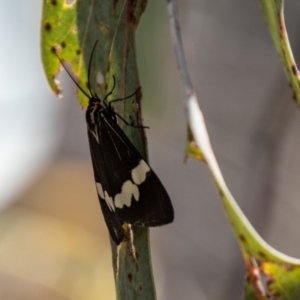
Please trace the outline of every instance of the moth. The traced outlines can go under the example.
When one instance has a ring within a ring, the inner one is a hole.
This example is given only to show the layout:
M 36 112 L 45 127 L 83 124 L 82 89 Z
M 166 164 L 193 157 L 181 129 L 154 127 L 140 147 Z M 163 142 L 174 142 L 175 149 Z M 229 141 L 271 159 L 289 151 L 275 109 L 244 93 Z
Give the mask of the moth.
M 152 227 L 164 225 L 172 222 L 174 218 L 174 213 L 170 198 L 160 180 L 139 152 L 132 143 L 118 124 L 118 118 L 122 120 L 126 125 L 136 127 L 143 127 L 136 125 L 132 125 L 124 119 L 114 110 L 112 105 L 117 102 L 132 98 L 136 95 L 140 88 L 139 88 L 132 94 L 128 96 L 108 101 L 108 97 L 112 95 L 115 87 L 115 79 L 113 76 L 113 87 L 102 100 L 96 94 L 92 92 L 89 83 L 88 84 L 88 93 L 77 83 L 70 73 L 65 67 L 62 61 L 59 59 L 64 68 L 82 93 L 90 100 L 86 112 L 86 117 L 87 131 L 92 162 L 96 188 L 103 215 L 110 235 L 115 244 L 119 245 L 123 240 L 125 236 L 123 225 L 125 223 L 132 225 Z M 90 78 L 91 66 L 92 59 L 97 42 L 96 42 L 92 50 L 88 68 L 88 82 Z

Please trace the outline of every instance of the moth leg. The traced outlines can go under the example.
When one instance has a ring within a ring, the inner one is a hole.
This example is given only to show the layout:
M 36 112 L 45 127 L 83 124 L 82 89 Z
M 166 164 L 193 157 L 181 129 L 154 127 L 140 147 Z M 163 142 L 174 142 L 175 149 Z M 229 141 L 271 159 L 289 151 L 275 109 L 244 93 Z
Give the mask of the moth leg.
M 149 129 L 149 128 L 148 126 L 144 126 L 131 124 L 118 114 L 119 113 L 114 112 L 114 114 L 118 116 L 126 125 L 136 128 L 145 128 Z
M 127 225 L 126 238 L 127 243 L 129 252 L 136 261 L 136 252 L 134 244 L 134 236 L 132 228 L 132 225 L 128 223 Z

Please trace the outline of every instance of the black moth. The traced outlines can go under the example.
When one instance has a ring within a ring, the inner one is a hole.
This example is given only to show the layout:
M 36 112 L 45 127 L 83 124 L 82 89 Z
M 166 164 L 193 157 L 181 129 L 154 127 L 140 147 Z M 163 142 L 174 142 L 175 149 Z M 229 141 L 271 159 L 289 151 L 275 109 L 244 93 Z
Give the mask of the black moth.
M 102 211 L 112 240 L 118 245 L 123 241 L 125 234 L 122 226 L 125 222 L 134 225 L 151 227 L 156 226 L 160 226 L 172 222 L 174 218 L 174 211 L 169 197 L 164 187 L 157 176 L 148 165 L 117 123 L 117 116 L 129 126 L 140 127 L 131 125 L 112 109 L 111 103 L 121 101 L 134 97 L 140 88 L 130 95 L 126 97 L 113 100 L 108 103 L 107 99 L 113 92 L 115 85 L 115 78 L 113 77 L 114 82 L 113 87 L 102 100 L 97 95 L 92 93 L 88 83 L 89 95 L 79 86 L 65 67 L 64 67 L 77 86 L 89 99 L 89 104 L 86 113 L 87 130 L 97 192 Z M 88 69 L 88 80 L 90 75 L 91 63 L 93 55 L 97 42 L 96 42 L 92 51 Z

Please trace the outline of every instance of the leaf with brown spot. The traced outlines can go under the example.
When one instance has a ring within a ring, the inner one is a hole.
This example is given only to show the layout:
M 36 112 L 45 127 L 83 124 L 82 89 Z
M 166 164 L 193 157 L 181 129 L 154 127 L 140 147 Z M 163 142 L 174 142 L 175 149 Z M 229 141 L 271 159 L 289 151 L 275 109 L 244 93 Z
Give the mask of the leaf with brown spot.
M 300 77 L 298 69 L 291 48 L 286 27 L 284 17 L 284 4 L 283 0 L 259 0 L 258 2 L 270 32 L 272 38 L 282 63 L 284 67 L 293 90 L 295 99 L 297 100 L 298 104 L 300 104 Z
M 114 10 L 112 1 L 102 1 L 82 0 L 74 1 L 71 5 L 67 5 L 65 0 L 56 0 L 54 5 L 54 0 L 45 0 L 43 8 L 41 40 L 42 54 L 42 59 L 46 75 L 52 90 L 57 94 L 61 93 L 54 79 L 60 69 L 60 63 L 57 57 L 53 55 L 54 49 L 57 54 L 65 63 L 69 65 L 74 75 L 78 80 L 83 89 L 87 90 L 85 83 L 87 81 L 86 69 L 89 63 L 92 49 L 96 41 L 98 42 L 93 60 L 90 80 L 92 89 L 100 94 L 105 92 L 102 86 L 97 86 L 95 78 L 99 71 L 105 76 L 108 64 L 108 59 L 120 13 L 123 8 L 123 1 L 117 3 Z M 80 102 L 83 107 L 87 107 L 88 99 L 81 93 L 79 93 Z M 104 34 L 99 25 L 100 23 L 107 28 Z
M 200 148 L 197 145 L 194 140 L 192 132 L 189 126 L 187 128 L 187 133 L 188 141 L 187 141 L 185 153 L 186 153 L 185 158 L 185 163 L 189 157 L 192 157 L 196 159 L 201 161 L 205 161 L 205 160 Z
M 266 287 L 269 297 L 268 299 L 272 299 L 270 296 L 277 300 L 296 300 L 300 299 L 300 266 L 292 266 L 291 264 L 279 263 L 268 262 L 264 262 L 260 264 L 259 269 L 261 273 L 265 277 L 266 283 Z

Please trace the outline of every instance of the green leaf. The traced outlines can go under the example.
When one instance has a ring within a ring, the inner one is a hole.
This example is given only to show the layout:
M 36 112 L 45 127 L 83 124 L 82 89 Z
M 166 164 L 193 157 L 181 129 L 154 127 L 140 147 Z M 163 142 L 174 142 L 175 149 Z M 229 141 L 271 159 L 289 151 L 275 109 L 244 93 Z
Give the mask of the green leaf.
M 300 77 L 296 62 L 295 62 L 291 48 L 285 23 L 284 19 L 284 15 L 283 0 L 259 0 L 258 2 L 263 14 L 278 53 L 285 69 L 290 82 L 292 88 L 294 92 L 294 98 L 300 105 Z
M 96 76 L 98 72 L 105 76 L 108 66 L 108 59 L 120 14 L 124 7 L 124 2 L 103 1 L 83 0 L 74 1 L 70 6 L 65 3 L 68 1 L 56 0 L 44 0 L 42 23 L 42 41 L 41 45 L 42 51 L 42 59 L 48 81 L 53 91 L 58 94 L 59 89 L 54 79 L 59 70 L 60 63 L 54 52 L 63 60 L 69 64 L 73 73 L 79 80 L 80 85 L 87 91 L 87 69 L 91 56 L 91 51 L 97 40 L 98 42 L 96 50 L 93 59 L 90 81 L 91 87 L 93 91 L 99 88 L 104 93 L 104 87 L 96 85 Z M 86 107 L 88 103 L 87 97 L 79 93 L 82 106 Z M 118 73 L 117 80 L 121 80 Z
M 192 92 L 187 102 L 187 108 L 189 121 L 192 137 L 199 149 L 201 154 L 200 160 L 206 162 L 210 170 L 220 195 L 228 218 L 241 249 L 247 270 L 247 280 L 245 286 L 245 292 L 244 299 L 250 300 L 251 299 L 269 299 L 273 295 L 278 300 L 284 299 L 295 300 L 299 300 L 299 288 L 300 277 L 299 279 L 300 260 L 286 255 L 273 248 L 264 241 L 255 230 L 241 210 L 230 192 L 226 184 L 211 147 L 203 116 L 198 103 L 195 93 Z M 188 155 L 199 159 L 199 155 L 188 149 Z
M 264 262 L 260 267 L 261 271 L 267 276 L 268 280 L 268 289 L 272 295 L 276 296 L 276 299 L 285 300 L 300 299 L 300 265 L 294 266 L 286 263 L 278 264 L 268 262 Z

